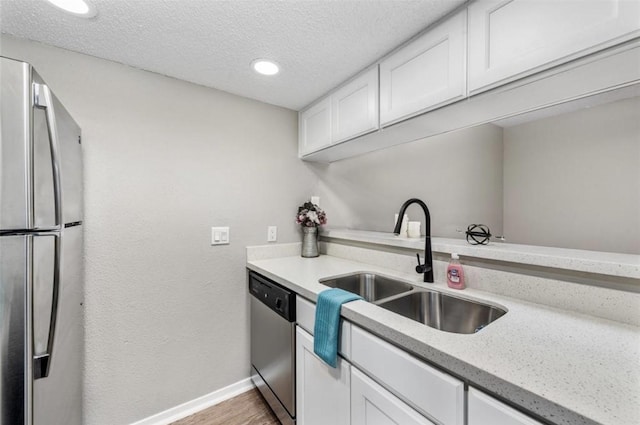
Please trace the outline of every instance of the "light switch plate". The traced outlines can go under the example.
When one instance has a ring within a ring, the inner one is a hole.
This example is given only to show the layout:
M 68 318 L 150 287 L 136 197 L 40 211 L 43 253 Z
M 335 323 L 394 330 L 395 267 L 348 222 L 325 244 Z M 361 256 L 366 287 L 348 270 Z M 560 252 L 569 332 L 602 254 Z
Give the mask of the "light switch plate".
M 211 245 L 224 245 L 230 243 L 230 229 L 227 225 L 226 227 L 211 227 Z
M 318 206 L 320 206 L 320 197 L 318 196 L 312 196 L 310 200 L 311 202 L 312 203 Z

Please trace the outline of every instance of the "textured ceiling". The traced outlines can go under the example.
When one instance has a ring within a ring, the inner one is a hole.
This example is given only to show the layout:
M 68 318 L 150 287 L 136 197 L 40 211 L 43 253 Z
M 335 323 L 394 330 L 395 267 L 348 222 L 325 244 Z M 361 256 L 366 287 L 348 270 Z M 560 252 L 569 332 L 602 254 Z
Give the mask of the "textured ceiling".
M 98 16 L 88 20 L 66 14 L 43 0 L 0 0 L 0 24 L 2 32 L 125 64 L 296 110 L 300 109 L 460 5 L 465 0 L 237 0 L 233 1 L 195 0 L 91 0 L 98 10 Z M 251 70 L 250 63 L 257 58 L 270 58 L 280 64 L 281 72 L 275 77 L 260 76 Z

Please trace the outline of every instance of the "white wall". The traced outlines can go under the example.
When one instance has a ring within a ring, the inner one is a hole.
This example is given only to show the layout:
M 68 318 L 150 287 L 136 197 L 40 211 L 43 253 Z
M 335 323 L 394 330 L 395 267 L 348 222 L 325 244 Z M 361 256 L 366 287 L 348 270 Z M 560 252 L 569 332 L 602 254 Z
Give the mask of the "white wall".
M 246 245 L 266 243 L 266 226 L 278 225 L 279 242 L 300 241 L 294 218 L 297 206 L 309 196 L 316 179 L 305 164 L 297 159 L 297 114 L 287 110 L 88 56 L 3 36 L 1 40 L 1 54 L 32 63 L 82 127 L 85 171 L 86 313 L 85 423 L 89 425 L 114 425 L 130 423 L 246 378 L 249 373 L 247 302 L 244 262 Z M 231 225 L 231 246 L 210 247 L 210 226 Z
M 504 230 L 509 242 L 537 245 L 640 254 L 640 98 L 632 98 L 504 129 Z
M 316 165 L 314 169 L 319 178 L 317 192 L 321 195 L 323 206 L 329 210 L 329 225 L 357 229 L 389 232 L 393 230 L 393 219 L 403 202 L 412 197 L 421 198 L 429 207 L 431 218 L 431 236 L 460 238 L 465 236 L 456 232 L 456 227 L 465 230 L 470 223 L 482 223 L 488 225 L 495 235 L 502 234 L 502 128 L 490 124 L 424 139 L 325 165 Z M 412 206 L 407 210 L 411 221 L 424 221 L 423 213 L 418 206 Z M 424 223 L 421 227 L 424 235 Z

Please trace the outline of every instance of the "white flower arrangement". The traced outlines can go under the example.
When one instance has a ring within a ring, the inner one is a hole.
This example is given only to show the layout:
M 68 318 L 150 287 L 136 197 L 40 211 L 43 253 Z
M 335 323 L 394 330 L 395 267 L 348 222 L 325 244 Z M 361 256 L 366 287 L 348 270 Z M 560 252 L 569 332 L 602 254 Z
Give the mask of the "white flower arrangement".
M 304 227 L 317 227 L 323 225 L 327 223 L 326 213 L 317 205 L 309 201 L 298 207 L 298 212 L 296 218 L 296 223 Z

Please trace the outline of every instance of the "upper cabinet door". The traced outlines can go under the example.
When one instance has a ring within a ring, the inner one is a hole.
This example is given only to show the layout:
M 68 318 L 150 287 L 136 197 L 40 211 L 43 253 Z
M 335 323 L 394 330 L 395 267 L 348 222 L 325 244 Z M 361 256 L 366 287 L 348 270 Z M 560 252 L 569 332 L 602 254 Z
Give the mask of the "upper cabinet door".
M 623 0 L 543 1 L 521 0 L 479 0 L 469 4 L 469 90 L 473 94 L 594 52 L 640 35 L 640 2 Z
M 339 89 L 331 95 L 332 123 L 332 143 L 337 143 L 378 129 L 379 114 L 378 109 L 378 68 L 377 66 L 362 74 Z
M 331 141 L 331 98 L 327 96 L 305 110 L 299 112 L 299 156 L 303 156 L 306 154 L 313 152 L 330 145 Z
M 380 125 L 384 126 L 400 120 L 463 98 L 466 94 L 466 9 L 430 30 L 384 60 L 380 64 Z

